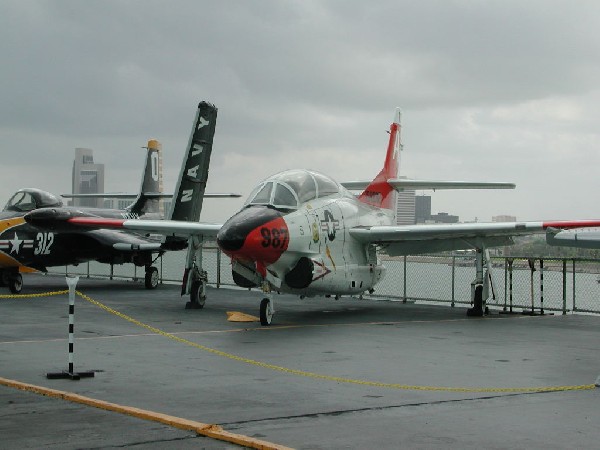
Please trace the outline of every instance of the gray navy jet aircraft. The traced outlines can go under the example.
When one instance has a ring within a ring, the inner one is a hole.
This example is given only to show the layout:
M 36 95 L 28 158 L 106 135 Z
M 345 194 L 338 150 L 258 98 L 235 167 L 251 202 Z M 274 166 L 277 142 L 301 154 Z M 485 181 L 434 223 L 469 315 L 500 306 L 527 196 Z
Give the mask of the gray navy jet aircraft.
M 22 273 L 40 271 L 44 272 L 51 266 L 75 265 L 89 261 L 111 264 L 131 263 L 145 267 L 145 287 L 151 289 L 157 287 L 159 281 L 158 270 L 152 263 L 166 251 L 184 249 L 189 242 L 186 238 L 152 235 L 148 233 L 109 229 L 84 229 L 70 225 L 67 220 L 72 217 L 157 219 L 157 203 L 159 198 L 170 196 L 158 193 L 158 147 L 149 145 L 140 193 L 131 206 L 125 210 L 73 207 L 64 206 L 59 196 L 37 189 L 21 189 L 14 194 L 0 213 L 0 285 L 7 285 L 12 293 L 19 293 L 23 285 Z M 184 157 L 169 216 L 171 220 L 198 222 L 204 197 L 236 197 L 234 194 L 205 194 L 205 190 L 218 109 L 210 103 L 201 102 L 198 107 L 189 141 Z M 185 274 L 192 273 L 187 291 L 194 297 L 202 294 L 199 290 L 200 282 L 193 282 L 201 277 L 201 271 L 191 263 Z

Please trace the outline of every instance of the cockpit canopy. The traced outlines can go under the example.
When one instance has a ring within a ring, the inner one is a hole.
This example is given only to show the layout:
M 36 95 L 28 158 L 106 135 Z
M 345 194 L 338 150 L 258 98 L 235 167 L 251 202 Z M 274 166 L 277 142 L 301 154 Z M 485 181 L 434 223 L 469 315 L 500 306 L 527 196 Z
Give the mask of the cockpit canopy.
M 31 188 L 19 189 L 10 199 L 4 208 L 4 211 L 26 212 L 45 207 L 59 207 L 63 206 L 63 202 L 59 198 L 59 197 L 51 193 L 37 189 Z
M 320 173 L 312 171 L 300 169 L 295 169 L 278 173 L 263 181 L 253 190 L 244 206 L 253 205 L 268 205 L 278 209 L 296 209 L 304 203 L 316 199 L 342 193 L 346 195 L 347 191 L 330 178 Z

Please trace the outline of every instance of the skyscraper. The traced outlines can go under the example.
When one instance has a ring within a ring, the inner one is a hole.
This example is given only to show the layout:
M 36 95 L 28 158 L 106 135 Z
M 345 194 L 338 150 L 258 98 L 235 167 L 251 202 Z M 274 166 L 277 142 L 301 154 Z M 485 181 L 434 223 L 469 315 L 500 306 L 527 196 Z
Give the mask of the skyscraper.
M 93 157 L 93 150 L 84 148 L 75 148 L 75 159 L 73 164 L 72 183 L 72 194 L 91 194 L 104 193 L 104 164 L 94 164 Z M 103 199 L 99 198 L 75 198 L 72 203 L 74 206 L 103 207 Z
M 401 191 L 397 193 L 397 200 L 396 221 L 398 225 L 413 225 L 415 222 L 415 190 L 406 189 Z
M 430 220 L 431 214 L 431 196 L 425 195 L 420 195 L 415 197 L 415 223 L 420 224 L 425 223 Z

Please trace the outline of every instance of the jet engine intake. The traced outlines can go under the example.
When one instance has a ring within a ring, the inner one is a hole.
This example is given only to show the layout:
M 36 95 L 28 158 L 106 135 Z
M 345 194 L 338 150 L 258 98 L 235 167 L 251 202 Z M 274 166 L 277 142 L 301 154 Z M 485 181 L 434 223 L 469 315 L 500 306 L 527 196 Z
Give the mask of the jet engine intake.
M 293 269 L 285 275 L 285 282 L 290 288 L 297 289 L 303 289 L 309 286 L 313 279 L 314 263 L 309 257 L 301 257 Z

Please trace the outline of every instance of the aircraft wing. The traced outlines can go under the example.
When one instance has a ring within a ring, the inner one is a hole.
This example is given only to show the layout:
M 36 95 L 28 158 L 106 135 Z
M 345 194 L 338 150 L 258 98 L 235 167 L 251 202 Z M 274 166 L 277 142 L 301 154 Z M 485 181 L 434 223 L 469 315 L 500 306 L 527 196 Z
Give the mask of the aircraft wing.
M 349 230 L 351 236 L 364 243 L 381 245 L 390 256 L 400 256 L 475 248 L 503 246 L 512 244 L 512 238 L 516 236 L 541 233 L 551 230 L 590 227 L 600 227 L 600 220 L 577 220 L 575 221 L 520 222 L 431 225 L 386 226 L 376 226 L 356 227 Z
M 118 199 L 133 199 L 137 198 L 139 194 L 115 193 L 104 193 L 100 194 L 61 194 L 61 197 L 66 198 L 95 198 Z M 205 193 L 203 198 L 239 198 L 243 195 L 234 193 Z M 174 194 L 166 193 L 143 193 L 148 198 L 172 198 Z
M 503 182 L 482 182 L 460 181 L 440 181 L 418 180 L 393 178 L 395 179 L 388 179 L 387 183 L 391 185 L 396 191 L 411 190 L 427 190 L 470 189 L 513 189 L 517 186 L 513 183 Z M 362 190 L 366 188 L 370 182 L 358 181 L 340 183 L 349 190 Z
M 546 235 L 546 240 L 549 245 L 556 246 L 562 246 L 595 249 L 600 249 L 600 232 L 596 231 L 587 231 L 575 232 L 554 230 L 550 230 Z
M 194 236 L 215 237 L 222 225 L 220 224 L 213 224 L 172 220 L 140 220 L 116 219 L 93 217 L 74 217 L 65 221 L 72 226 L 77 226 L 101 229 L 105 228 L 112 229 L 122 229 L 139 233 L 150 234 L 159 234 L 164 236 L 187 237 Z

